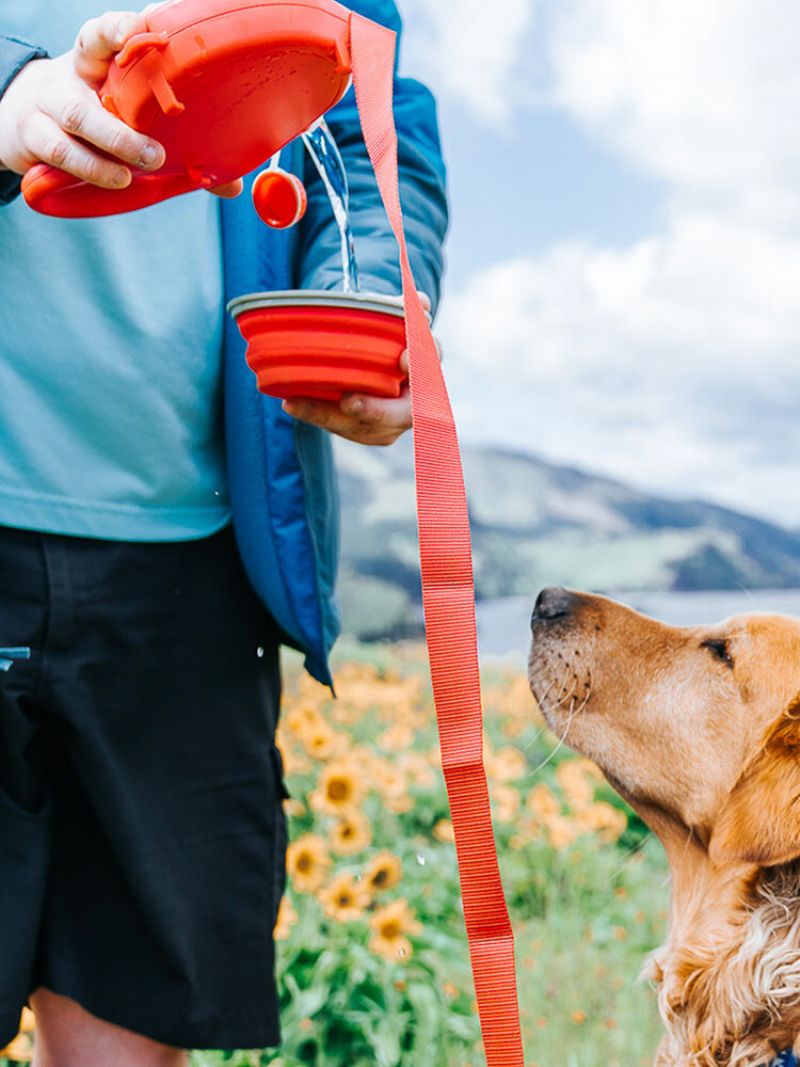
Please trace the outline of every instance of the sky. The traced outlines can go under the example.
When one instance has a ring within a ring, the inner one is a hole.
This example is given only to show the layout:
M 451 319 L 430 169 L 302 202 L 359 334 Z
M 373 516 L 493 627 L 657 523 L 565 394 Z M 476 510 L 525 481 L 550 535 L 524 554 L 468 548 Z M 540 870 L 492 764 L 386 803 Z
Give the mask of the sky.
M 453 212 L 445 299 L 437 323 L 453 405 L 462 442 L 490 442 L 612 476 L 662 495 L 705 499 L 800 528 L 800 6 L 781 0 L 423 0 L 399 0 L 406 28 L 402 71 L 426 81 L 438 96 Z

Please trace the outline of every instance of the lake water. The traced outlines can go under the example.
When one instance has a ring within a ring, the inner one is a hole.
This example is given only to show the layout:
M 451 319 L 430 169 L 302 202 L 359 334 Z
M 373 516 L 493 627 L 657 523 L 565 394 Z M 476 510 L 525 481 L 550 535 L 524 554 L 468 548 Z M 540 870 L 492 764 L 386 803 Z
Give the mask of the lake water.
M 715 624 L 729 616 L 743 612 L 775 612 L 800 617 L 800 589 L 784 590 L 758 590 L 686 592 L 628 592 L 611 595 L 639 611 L 673 625 Z M 481 657 L 505 657 L 524 666 L 530 641 L 530 618 L 536 596 L 533 592 L 531 597 L 502 598 L 479 603 L 477 611 L 479 645 Z

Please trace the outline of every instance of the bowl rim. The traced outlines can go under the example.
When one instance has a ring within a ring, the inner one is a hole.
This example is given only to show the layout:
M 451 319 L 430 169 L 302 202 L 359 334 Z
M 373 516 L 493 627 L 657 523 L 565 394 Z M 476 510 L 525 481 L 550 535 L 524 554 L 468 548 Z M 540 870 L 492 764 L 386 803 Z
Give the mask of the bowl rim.
M 234 298 L 228 302 L 227 309 L 235 319 L 246 312 L 265 309 L 288 307 L 329 307 L 368 311 L 404 318 L 403 297 L 378 293 L 345 292 L 334 290 L 304 290 L 300 289 L 251 293 Z

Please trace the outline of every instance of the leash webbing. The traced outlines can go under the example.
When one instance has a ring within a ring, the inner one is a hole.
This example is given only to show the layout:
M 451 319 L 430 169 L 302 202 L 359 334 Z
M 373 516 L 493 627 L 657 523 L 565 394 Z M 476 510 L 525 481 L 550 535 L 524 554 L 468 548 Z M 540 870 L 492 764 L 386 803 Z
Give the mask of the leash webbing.
M 352 73 L 363 133 L 385 208 L 400 248 L 410 372 L 423 602 L 435 705 L 437 712 L 444 775 L 449 797 L 458 860 L 466 928 L 488 1067 L 524 1067 L 515 975 L 513 934 L 502 888 L 491 821 L 490 803 L 482 752 L 482 718 L 471 548 L 466 498 L 456 430 L 433 336 L 413 280 L 403 227 L 399 193 L 397 139 L 392 110 L 395 33 L 354 13 L 351 20 Z

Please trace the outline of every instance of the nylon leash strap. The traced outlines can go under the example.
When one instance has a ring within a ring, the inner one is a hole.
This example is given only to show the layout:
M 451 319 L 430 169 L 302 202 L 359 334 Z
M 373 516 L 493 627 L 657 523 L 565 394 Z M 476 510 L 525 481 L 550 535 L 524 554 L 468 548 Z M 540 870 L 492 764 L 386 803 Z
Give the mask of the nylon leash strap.
M 384 204 L 400 250 L 414 433 L 414 448 L 423 602 L 435 706 L 437 713 L 443 768 L 451 809 L 468 941 L 480 1019 L 488 1067 L 524 1067 L 515 975 L 513 934 L 502 888 L 491 821 L 489 794 L 482 753 L 482 717 L 472 561 L 466 496 L 455 425 L 433 337 L 413 279 L 404 232 L 399 192 L 398 145 L 392 108 L 395 33 L 354 13 L 350 24 L 353 79 L 364 138 Z

